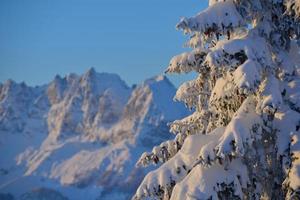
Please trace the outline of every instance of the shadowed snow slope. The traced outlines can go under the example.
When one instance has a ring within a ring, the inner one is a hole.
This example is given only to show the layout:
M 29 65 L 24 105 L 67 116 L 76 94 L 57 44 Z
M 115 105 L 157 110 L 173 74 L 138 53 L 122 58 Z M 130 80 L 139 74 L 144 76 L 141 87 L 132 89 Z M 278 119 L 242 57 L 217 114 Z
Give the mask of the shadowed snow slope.
M 166 77 L 159 76 L 146 80 L 140 85 L 130 88 L 118 75 L 105 73 L 97 73 L 93 68 L 81 76 L 71 74 L 63 78 L 58 76 L 48 85 L 33 87 L 26 86 L 24 83 L 18 84 L 10 80 L 0 85 L 0 153 L 0 194 L 5 196 L 9 193 L 20 199 L 34 199 L 46 194 L 55 196 L 59 199 L 111 199 L 116 195 L 120 199 L 126 199 L 131 196 L 143 178 L 146 171 L 134 166 L 141 153 L 150 149 L 164 140 L 171 137 L 166 124 L 173 120 L 184 117 L 187 113 L 183 105 L 173 102 L 172 99 L 175 94 L 176 90 Z

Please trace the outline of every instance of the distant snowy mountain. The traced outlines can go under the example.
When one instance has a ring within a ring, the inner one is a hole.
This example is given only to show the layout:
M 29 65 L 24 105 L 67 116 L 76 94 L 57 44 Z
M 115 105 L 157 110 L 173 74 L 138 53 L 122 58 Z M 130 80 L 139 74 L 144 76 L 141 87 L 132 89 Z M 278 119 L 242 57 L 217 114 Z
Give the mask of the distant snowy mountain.
M 11 194 L 17 199 L 38 199 L 42 197 L 46 199 L 117 199 L 128 199 L 134 192 L 146 173 L 145 169 L 135 167 L 136 162 L 142 152 L 148 151 L 155 145 L 171 137 L 168 130 L 167 123 L 187 115 L 186 110 L 183 105 L 173 102 L 172 99 L 176 92 L 175 88 L 165 76 L 159 76 L 146 80 L 140 85 L 130 88 L 118 75 L 105 73 L 97 73 L 93 68 L 81 76 L 71 74 L 63 78 L 56 76 L 54 80 L 47 85 L 36 87 L 28 87 L 24 83 L 18 84 L 10 80 L 0 85 L 0 153 L 0 199 L 9 199 Z

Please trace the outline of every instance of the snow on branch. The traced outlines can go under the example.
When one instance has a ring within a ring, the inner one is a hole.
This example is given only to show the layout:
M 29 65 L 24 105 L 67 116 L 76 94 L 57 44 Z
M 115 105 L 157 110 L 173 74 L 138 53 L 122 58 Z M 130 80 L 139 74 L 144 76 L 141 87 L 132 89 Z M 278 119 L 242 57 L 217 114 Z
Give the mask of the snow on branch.
M 261 124 L 261 120 L 259 116 L 255 111 L 255 105 L 256 103 L 253 97 L 249 96 L 243 103 L 228 125 L 227 125 L 224 133 L 220 139 L 219 143 L 216 148 L 217 152 L 217 156 L 223 159 L 227 156 L 239 157 L 244 155 L 245 151 L 245 147 L 251 147 L 254 138 L 251 134 L 252 127 L 258 124 Z
M 204 110 L 200 112 L 195 112 L 191 115 L 183 119 L 174 121 L 168 125 L 170 125 L 170 132 L 176 134 L 175 140 L 169 140 L 160 144 L 160 145 L 153 148 L 151 152 L 147 152 L 143 153 L 137 163 L 138 166 L 143 166 L 145 167 L 151 164 L 165 163 L 175 155 L 182 147 L 186 139 L 190 135 L 201 134 L 205 134 L 208 126 L 211 113 Z
M 209 132 L 215 128 L 220 126 L 224 126 L 228 124 L 236 112 L 240 107 L 243 102 L 246 98 L 246 93 L 242 92 L 240 88 L 236 88 L 233 81 L 231 76 L 225 76 L 227 77 L 222 77 L 217 80 L 215 85 L 211 93 L 212 93 L 209 100 L 209 107 L 212 114 L 212 117 L 207 132 Z
M 213 35 L 213 33 L 217 35 L 217 39 L 221 35 L 231 34 L 229 33 L 235 28 L 237 28 L 243 25 L 243 19 L 237 11 L 235 6 L 232 0 L 215 3 L 205 10 L 201 12 L 195 16 L 190 18 L 182 18 L 180 22 L 176 25 L 177 29 L 181 29 L 186 33 L 198 32 L 202 33 L 207 36 Z
M 300 191 L 300 135 L 299 130 L 296 135 L 296 133 L 292 135 L 291 139 L 290 154 L 292 158 L 291 159 L 291 167 L 286 178 L 283 183 L 284 187 L 286 187 L 288 190 L 287 196 L 291 199 L 297 198 L 298 195 Z
M 273 75 L 269 75 L 269 76 L 265 78 L 263 82 L 261 84 L 258 90 L 258 94 L 257 99 L 258 97 L 258 102 L 257 106 L 258 110 L 262 110 L 264 114 L 265 113 L 274 113 L 279 107 L 283 102 L 281 92 L 281 88 L 279 80 Z
M 165 196 L 170 196 L 172 190 L 176 183 L 182 180 L 190 171 L 194 166 L 197 160 L 198 154 L 201 148 L 206 144 L 211 141 L 218 140 L 223 130 L 224 129 L 217 129 L 217 130 L 207 135 L 194 135 L 188 136 L 184 143 L 182 148 L 175 156 L 165 163 L 158 169 L 149 173 L 144 179 L 137 191 L 134 199 L 141 199 L 149 197 L 155 197 L 161 198 Z
M 205 49 L 205 46 L 203 45 L 202 36 L 201 34 L 196 32 L 197 33 L 192 34 L 189 39 L 184 45 L 186 47 L 190 47 L 194 49 L 198 48 Z
M 300 113 L 297 112 L 287 108 L 282 108 L 277 111 L 274 116 L 274 125 L 277 131 L 277 143 L 278 153 L 277 151 L 278 156 L 286 154 L 284 153 L 291 147 L 289 147 L 291 136 L 297 134 L 299 135 L 300 121 Z M 287 156 L 289 155 L 284 155 Z
M 173 57 L 170 62 L 169 66 L 165 72 L 168 73 L 187 73 L 193 71 L 200 72 L 201 70 L 201 65 L 203 62 L 207 54 L 208 53 L 204 50 L 199 49 L 195 49 L 191 52 L 183 53 L 179 55 Z
M 181 141 L 185 139 L 177 137 L 175 140 L 169 140 L 162 143 L 158 146 L 155 146 L 152 150 L 152 152 L 147 152 L 143 153 L 137 163 L 138 166 L 143 166 L 145 167 L 153 163 L 156 164 L 160 163 L 164 163 L 174 156 L 180 149 L 183 143 L 183 141 Z
M 208 79 L 209 73 L 205 72 L 200 74 L 199 75 L 195 80 L 188 81 L 182 84 L 178 89 L 174 98 L 175 101 L 181 101 L 185 103 L 188 108 L 193 109 L 191 108 L 196 108 L 198 104 L 204 105 L 209 98 L 210 94 L 210 88 L 208 84 Z
M 186 199 L 187 196 L 190 199 L 243 199 L 243 195 L 242 188 L 247 188 L 248 176 L 247 169 L 245 165 L 240 160 L 235 160 L 225 169 L 221 164 L 216 164 L 210 167 L 206 167 L 201 165 L 198 165 L 192 169 L 192 171 L 179 183 L 175 186 L 172 193 L 171 200 L 177 200 Z M 223 195 L 228 193 L 228 196 Z
M 197 79 L 186 82 L 179 87 L 174 99 L 185 103 L 189 108 L 195 110 L 193 114 L 181 120 L 177 120 L 170 124 L 170 131 L 177 135 L 174 141 L 168 141 L 153 149 L 151 153 L 144 154 L 140 160 L 142 164 L 155 163 L 164 163 L 156 170 L 147 175 L 136 193 L 136 199 L 257 199 L 265 198 L 270 199 L 289 199 L 299 197 L 300 191 L 300 139 L 300 57 L 299 51 L 300 25 L 300 0 L 271 1 L 253 0 L 209 0 L 209 7 L 192 18 L 184 18 L 177 24 L 177 28 L 192 36 L 186 46 L 193 47 L 194 51 L 176 56 L 171 60 L 167 73 L 187 73 L 193 71 L 199 73 Z
M 297 111 L 300 112 L 300 100 L 299 102 L 300 96 L 300 79 L 294 79 L 296 80 L 292 80 L 287 83 L 282 91 L 283 96 L 284 100 L 284 101 L 288 102 L 288 103 L 292 109 Z
M 245 88 L 254 91 L 255 88 L 257 88 L 261 80 L 260 65 L 254 61 L 253 61 L 249 59 L 250 60 L 248 60 L 240 66 L 233 72 L 234 82 L 237 87 L 242 89 Z
M 207 110 L 204 110 L 200 111 L 196 111 L 191 115 L 185 118 L 180 120 L 176 120 L 170 124 L 170 132 L 174 133 L 175 134 L 184 133 L 188 135 L 201 134 L 205 134 L 206 132 L 206 130 L 210 120 L 210 117 L 211 113 Z
M 300 18 L 300 1 L 298 0 L 288 0 L 284 1 L 286 6 L 287 12 L 288 14 L 293 16 L 297 18 Z
M 254 61 L 264 66 L 272 66 L 271 53 L 265 40 L 261 37 L 255 36 L 255 32 L 250 32 L 252 33 L 244 37 L 235 38 L 231 40 L 222 40 L 218 42 L 214 48 L 208 54 L 204 62 L 208 65 L 213 69 L 218 70 L 215 68 L 223 67 L 227 68 L 232 71 L 236 69 L 240 65 L 244 63 L 248 59 Z

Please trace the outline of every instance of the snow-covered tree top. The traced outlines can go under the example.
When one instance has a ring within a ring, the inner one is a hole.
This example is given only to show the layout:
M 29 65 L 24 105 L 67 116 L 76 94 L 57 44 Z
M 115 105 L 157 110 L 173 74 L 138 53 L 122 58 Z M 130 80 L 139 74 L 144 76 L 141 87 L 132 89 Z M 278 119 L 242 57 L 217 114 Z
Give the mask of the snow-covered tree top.
M 208 8 L 191 18 L 182 18 L 176 27 L 192 37 L 186 44 L 193 50 L 173 57 L 166 71 L 168 73 L 188 73 L 193 71 L 199 74 L 196 79 L 185 82 L 178 88 L 174 99 L 185 103 L 194 113 L 183 119 L 177 120 L 170 124 L 170 129 L 177 137 L 173 140 L 167 141 L 156 147 L 151 152 L 143 154 L 138 163 L 144 165 L 162 163 L 160 167 L 146 176 L 136 193 L 134 199 L 248 199 L 279 199 L 299 197 L 300 191 L 299 137 L 300 123 L 299 67 L 300 11 L 300 0 L 210 0 Z

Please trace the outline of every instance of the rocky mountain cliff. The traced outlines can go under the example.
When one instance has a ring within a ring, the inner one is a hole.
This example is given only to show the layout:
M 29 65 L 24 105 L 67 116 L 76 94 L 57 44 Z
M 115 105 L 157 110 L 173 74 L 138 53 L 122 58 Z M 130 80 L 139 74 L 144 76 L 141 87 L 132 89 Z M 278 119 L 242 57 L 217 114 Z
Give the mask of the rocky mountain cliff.
M 165 76 L 158 76 L 147 80 L 138 86 L 130 87 L 117 75 L 106 73 L 98 73 L 91 69 L 82 75 L 71 74 L 65 77 L 56 76 L 53 81 L 46 85 L 31 88 L 24 83 L 19 84 L 9 80 L 0 85 L 0 197 L 7 198 L 12 195 L 16 199 L 33 199 L 39 196 L 54 196 L 60 199 L 115 199 L 128 199 L 144 176 L 145 169 L 136 168 L 135 163 L 142 152 L 148 151 L 155 145 L 168 138 L 172 137 L 168 130 L 167 123 L 173 120 L 184 117 L 187 113 L 183 105 L 171 101 L 177 90 Z

